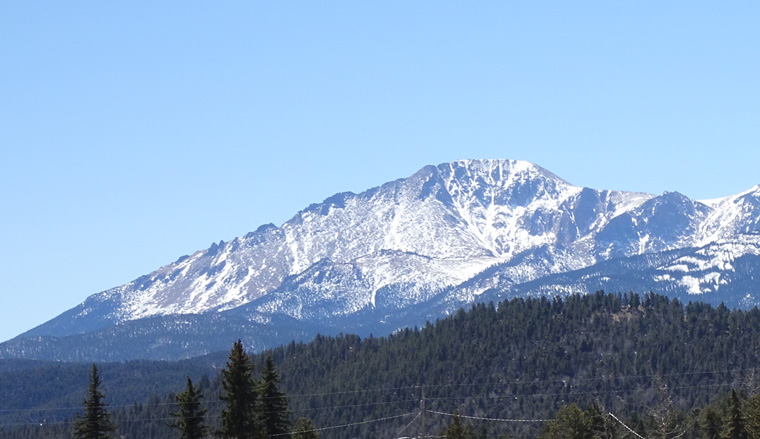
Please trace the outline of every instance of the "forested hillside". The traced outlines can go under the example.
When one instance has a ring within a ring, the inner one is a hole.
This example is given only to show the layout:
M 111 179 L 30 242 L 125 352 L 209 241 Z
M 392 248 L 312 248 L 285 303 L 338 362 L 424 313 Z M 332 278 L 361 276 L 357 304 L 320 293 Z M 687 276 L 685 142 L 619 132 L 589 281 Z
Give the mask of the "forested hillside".
M 324 438 L 393 437 L 408 424 L 405 436 L 417 435 L 419 419 L 413 423 L 424 393 L 428 432 L 438 433 L 453 418 L 439 413 L 507 420 L 548 420 L 572 402 L 585 409 L 596 404 L 603 413 L 611 412 L 642 431 L 653 430 L 658 413 L 669 414 L 698 434 L 699 411 L 716 398 L 725 402 L 715 412 L 727 414 L 726 393 L 735 388 L 743 400 L 755 395 L 760 383 L 760 310 L 741 311 L 695 303 L 685 305 L 658 295 L 600 294 L 554 299 L 517 299 L 497 305 L 478 305 L 423 328 L 402 330 L 389 337 L 361 339 L 357 336 L 319 337 L 309 344 L 294 343 L 253 356 L 258 373 L 266 355 L 271 355 L 282 377 L 281 389 L 287 393 L 292 417 L 310 417 L 317 427 L 350 426 L 321 431 Z M 222 404 L 219 400 L 219 373 L 227 357 L 225 353 L 181 363 L 102 364 L 104 388 L 121 435 L 126 438 L 170 438 L 178 435 L 165 426 L 174 399 L 165 389 L 183 390 L 184 373 L 200 384 L 206 400 L 208 424 L 216 425 Z M 61 419 L 79 409 L 86 385 L 88 365 L 5 363 L 0 381 L 0 414 L 4 437 L 25 438 L 58 437 L 69 427 L 45 421 Z M 537 435 L 548 423 L 470 420 L 478 427 L 487 427 L 488 434 Z

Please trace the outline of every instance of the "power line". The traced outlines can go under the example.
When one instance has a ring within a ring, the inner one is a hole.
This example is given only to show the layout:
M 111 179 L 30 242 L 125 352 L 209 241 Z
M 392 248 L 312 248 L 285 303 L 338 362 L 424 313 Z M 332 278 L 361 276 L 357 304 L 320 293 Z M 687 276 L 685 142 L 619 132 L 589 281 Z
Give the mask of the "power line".
M 416 399 L 408 399 L 404 400 L 400 400 L 383 402 L 368 403 L 364 403 L 347 405 L 343 405 L 324 407 L 301 409 L 294 409 L 288 411 L 299 412 L 305 412 L 325 410 L 343 408 L 365 407 L 369 406 L 386 405 L 399 403 L 403 403 L 416 402 Z M 272 413 L 277 413 L 275 412 L 269 412 Z
M 562 397 L 592 394 L 604 394 L 625 393 L 645 390 L 654 387 L 650 385 L 625 389 L 577 391 L 554 393 L 539 393 L 509 394 L 485 396 L 469 396 L 428 398 L 435 401 L 458 400 L 509 399 L 513 398 L 563 396 Z M 449 384 L 395 387 L 372 389 L 361 391 L 346 391 L 329 393 L 331 395 L 347 394 L 365 392 L 391 391 L 417 388 L 421 389 L 459 386 L 462 387 L 479 385 L 497 387 L 492 383 L 475 383 L 465 384 L 447 383 Z M 397 404 L 401 404 L 416 401 L 416 399 L 403 399 L 401 400 L 310 408 L 296 409 L 291 411 L 300 412 Z M 0 413 L 34 413 L 41 417 L 45 412 L 82 410 L 81 406 L 75 407 L 56 407 L 29 409 L 2 409 Z M 753 370 L 758 368 L 744 368 L 715 371 L 690 372 L 659 375 L 642 375 L 620 376 L 616 378 L 641 377 L 682 376 L 700 374 L 712 374 Z M 138 406 L 144 407 L 165 406 L 174 406 L 177 402 L 164 402 L 162 403 L 154 403 L 123 405 L 107 406 L 113 408 L 126 408 Z M 543 420 L 505 419 L 461 416 L 468 418 L 489 421 L 514 422 L 546 422 Z M 727 382 L 714 384 L 702 384 L 687 386 L 672 386 L 671 389 L 703 388 L 729 386 Z M 22 422 L 0 423 L 0 426 L 39 425 L 45 425 L 46 421 L 40 422 Z M 563 382 L 592 381 L 604 378 L 596 379 L 560 380 L 548 380 L 520 383 L 524 384 L 532 384 L 544 382 Z M 148 418 L 146 419 L 121 420 L 121 422 L 145 422 L 172 418 Z M 328 393 L 315 393 L 298 395 L 302 397 L 328 395 Z M 220 401 L 208 401 L 205 406 L 222 404 Z M 431 411 L 431 413 L 452 416 L 450 413 L 438 412 Z M 66 422 L 66 419 L 56 422 Z
M 655 388 L 655 386 L 639 387 L 614 390 L 598 390 L 576 391 L 549 393 L 544 392 L 540 393 L 513 393 L 485 396 L 468 396 L 440 397 L 428 398 L 428 400 L 444 401 L 449 400 L 461 400 L 470 399 L 474 400 L 491 399 L 503 399 L 531 397 L 575 396 L 580 395 L 592 395 L 605 394 L 626 393 L 640 391 Z M 675 386 L 669 388 L 673 389 L 704 388 L 730 386 L 730 383 L 719 383 L 717 384 L 705 384 L 685 386 Z
M 359 422 L 339 425 L 327 427 L 318 428 L 310 430 L 305 430 L 302 432 L 316 432 L 334 429 L 362 425 L 390 420 L 413 415 L 414 413 L 405 414 L 393 416 L 377 419 Z M 272 434 L 272 437 L 281 436 L 288 436 L 292 434 L 292 432 L 287 433 Z
M 560 379 L 532 380 L 524 380 L 522 379 L 498 382 L 462 383 L 430 384 L 423 384 L 395 387 L 368 389 L 362 389 L 330 392 L 312 393 L 289 395 L 289 398 L 309 397 L 339 395 L 344 394 L 377 392 L 414 389 L 422 387 L 430 389 L 445 387 L 467 387 L 493 385 L 505 386 L 510 385 L 532 385 L 555 382 L 567 383 L 568 382 L 590 382 L 606 380 L 621 380 L 641 378 L 661 378 L 679 376 L 731 373 L 760 370 L 759 368 L 737 368 L 734 369 L 710 370 L 661 374 L 614 375 L 586 378 Z
M 327 392 L 311 393 L 288 395 L 289 400 L 300 398 L 352 394 L 359 393 L 382 392 L 422 388 L 461 387 L 484 386 L 530 385 L 536 385 L 545 383 L 558 382 L 566 383 L 607 380 L 620 380 L 638 378 L 658 378 L 693 375 L 730 373 L 760 370 L 759 368 L 740 368 L 736 369 L 730 369 L 661 374 L 621 375 L 613 375 L 604 377 L 590 378 L 558 379 L 525 381 L 517 380 L 495 383 L 469 383 L 423 384 L 395 387 Z M 599 393 L 617 393 L 631 391 L 639 389 L 625 389 L 619 390 L 560 393 L 544 393 L 510 394 L 490 398 L 496 398 L 510 396 L 548 396 Z M 37 408 L 27 409 L 0 409 L 0 413 L 35 412 L 75 410 L 81 409 L 81 406 L 68 407 Z M 146 407 L 175 405 L 175 402 L 163 402 L 159 403 L 142 403 L 141 406 Z M 727 383 L 719 384 L 698 385 L 673 387 L 674 388 L 713 387 L 727 385 Z M 108 405 L 112 408 L 128 408 L 136 404 L 130 404 Z M 221 404 L 221 401 L 208 401 L 206 405 Z M 428 398 L 431 399 L 459 399 L 467 397 L 458 397 L 456 398 Z
M 398 436 L 402 433 L 408 428 L 421 416 L 423 412 L 421 410 L 408 424 L 397 432 L 396 436 Z M 402 438 L 397 438 L 400 439 Z
M 344 391 L 326 392 L 290 395 L 287 397 L 291 398 L 325 396 L 339 395 L 348 394 L 363 393 L 378 392 L 386 391 L 405 390 L 412 389 L 420 387 L 419 385 L 412 385 L 408 386 L 394 387 L 386 388 L 364 389 L 348 390 Z
M 627 393 L 650 389 L 655 386 L 641 387 L 613 390 L 596 390 L 561 392 L 514 393 L 486 396 L 474 396 L 468 395 L 462 396 L 425 398 L 429 401 L 448 401 L 470 399 L 474 400 L 491 399 L 504 399 L 532 397 L 570 396 Z M 412 402 L 418 399 L 404 399 L 392 401 L 319 407 L 314 408 L 290 409 L 295 412 L 303 412 L 325 410 L 340 408 L 347 408 Z M 67 407 L 53 407 L 26 409 L 1 409 L 0 413 L 42 413 L 58 411 L 69 411 L 82 410 L 82 405 Z M 177 402 L 163 402 L 159 403 L 109 405 L 106 407 L 119 409 L 135 407 L 137 405 L 144 407 L 176 406 Z M 689 386 L 674 386 L 669 388 L 676 389 L 703 388 L 729 386 L 726 382 L 714 384 L 697 384 Z M 207 401 L 203 405 L 210 406 L 223 404 L 223 401 Z
M 313 408 L 295 409 L 289 409 L 289 411 L 298 412 L 314 411 L 341 408 L 346 408 L 366 406 L 383 405 L 398 403 L 416 402 L 418 399 L 405 399 L 399 400 L 380 402 L 352 404 L 346 405 L 337 405 Z M 79 406 L 65 407 L 38 408 L 28 409 L 8 409 L 0 410 L 0 413 L 20 413 L 29 412 L 27 413 L 78 410 L 84 409 L 80 404 Z M 166 402 L 162 403 L 156 403 L 111 405 L 107 405 L 106 408 L 113 409 L 130 408 L 138 405 L 141 407 L 151 407 L 176 406 L 178 402 Z M 212 401 L 203 402 L 205 407 L 220 405 L 224 404 L 224 401 Z M 277 413 L 275 412 L 266 412 L 269 413 Z
M 645 439 L 644 437 L 632 429 L 624 423 L 613 414 L 610 412 L 608 412 L 609 417 L 610 416 L 616 421 L 629 431 L 641 439 Z
M 498 418 L 478 417 L 474 416 L 460 415 L 430 410 L 428 412 L 441 415 L 464 418 L 469 419 L 489 421 L 502 422 L 549 422 L 549 420 L 543 419 L 506 419 Z

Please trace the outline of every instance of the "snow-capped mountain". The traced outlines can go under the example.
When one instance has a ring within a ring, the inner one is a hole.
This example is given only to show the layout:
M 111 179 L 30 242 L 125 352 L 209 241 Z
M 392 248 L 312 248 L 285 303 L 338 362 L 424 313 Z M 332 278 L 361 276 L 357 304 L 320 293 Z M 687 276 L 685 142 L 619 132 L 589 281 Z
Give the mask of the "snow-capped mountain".
M 585 293 L 598 289 L 646 292 L 650 290 L 746 306 L 757 304 L 759 289 L 746 280 L 760 263 L 760 185 L 740 194 L 716 200 L 694 201 L 674 191 L 660 195 L 580 188 L 529 162 L 504 160 L 466 160 L 423 168 L 409 178 L 396 180 L 358 194 L 341 193 L 306 208 L 280 227 L 265 225 L 244 236 L 189 255 L 129 283 L 91 296 L 83 303 L 52 320 L 0 346 L 0 357 L 44 357 L 44 353 L 87 339 L 89 348 L 77 348 L 78 355 L 66 359 L 104 358 L 96 346 L 110 340 L 141 340 L 141 351 L 118 358 L 176 358 L 228 347 L 228 339 L 216 346 L 214 336 L 242 337 L 258 348 L 331 331 L 380 334 L 437 317 L 476 300 L 491 300 L 515 295 Z M 196 343 L 204 332 L 210 341 Z

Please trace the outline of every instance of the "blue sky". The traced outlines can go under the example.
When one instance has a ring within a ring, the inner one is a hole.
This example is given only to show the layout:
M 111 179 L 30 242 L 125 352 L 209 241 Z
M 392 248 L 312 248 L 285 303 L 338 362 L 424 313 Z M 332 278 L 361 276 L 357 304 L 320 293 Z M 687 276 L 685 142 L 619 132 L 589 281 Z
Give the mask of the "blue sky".
M 0 277 L 0 340 L 8 339 L 78 304 L 89 295 L 122 284 L 222 239 L 229 240 L 270 222 L 279 225 L 306 206 L 342 191 L 360 191 L 413 173 L 421 167 L 462 158 L 507 158 L 533 161 L 578 186 L 649 192 L 678 191 L 698 200 L 730 195 L 760 184 L 760 26 L 760 2 L 458 2 L 432 1 L 336 2 L 51 2 L 0 3 Z

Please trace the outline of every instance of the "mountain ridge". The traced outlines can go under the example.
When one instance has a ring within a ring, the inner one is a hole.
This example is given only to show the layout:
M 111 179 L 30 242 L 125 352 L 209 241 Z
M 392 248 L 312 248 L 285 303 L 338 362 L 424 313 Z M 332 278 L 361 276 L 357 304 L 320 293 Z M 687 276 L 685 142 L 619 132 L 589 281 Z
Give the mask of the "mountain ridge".
M 267 223 L 245 235 L 183 257 L 127 284 L 91 296 L 80 305 L 0 346 L 0 357 L 24 356 L 17 347 L 21 340 L 74 337 L 149 318 L 205 314 L 236 315 L 252 324 L 265 325 L 281 316 L 307 326 L 346 330 L 359 323 L 371 329 L 374 321 L 378 331 L 391 331 L 406 325 L 424 323 L 421 316 L 434 317 L 423 308 L 432 304 L 443 314 L 452 310 L 444 304 L 465 304 L 522 290 L 520 285 L 530 284 L 546 294 L 587 293 L 594 283 L 568 280 L 574 289 L 551 281 L 607 262 L 677 250 L 706 248 L 718 242 L 745 242 L 724 250 L 734 256 L 756 255 L 760 237 L 760 185 L 739 194 L 706 201 L 693 200 L 675 191 L 659 195 L 581 188 L 530 162 L 510 160 L 462 160 L 435 166 L 426 166 L 407 178 L 398 179 L 359 193 L 341 192 L 305 208 L 279 227 Z M 675 294 L 703 292 L 702 286 L 732 277 L 720 274 L 734 268 L 723 264 L 702 279 L 674 276 L 667 285 Z M 637 287 L 647 291 L 662 283 L 668 267 L 646 266 L 653 277 Z M 742 306 L 758 304 L 752 295 Z M 262 337 L 254 345 L 270 346 Z M 485 294 L 497 287 L 502 293 Z M 357 314 L 369 320 L 357 322 Z

